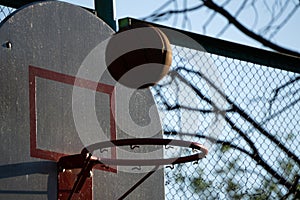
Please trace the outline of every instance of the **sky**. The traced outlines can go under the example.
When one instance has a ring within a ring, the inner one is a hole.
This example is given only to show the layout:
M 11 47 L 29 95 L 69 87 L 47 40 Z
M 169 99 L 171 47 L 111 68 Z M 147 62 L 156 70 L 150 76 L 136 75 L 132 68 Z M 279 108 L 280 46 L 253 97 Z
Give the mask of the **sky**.
M 164 1 L 158 0 L 116 0 L 115 4 L 116 8 L 116 18 L 119 19 L 126 17 L 132 17 L 138 19 L 142 18 L 150 14 L 157 9 L 162 5 Z M 273 41 L 287 48 L 291 49 L 295 51 L 300 52 L 300 41 L 299 37 L 300 27 L 299 21 L 300 17 L 300 10 L 298 10 L 295 15 L 274 38 Z M 246 36 L 233 27 L 231 27 L 221 36 L 218 38 L 230 41 L 260 48 L 263 48 L 263 46 L 255 41 Z M 224 19 L 215 20 L 216 22 L 212 23 L 209 28 L 211 28 L 205 33 L 203 33 L 202 27 L 198 27 L 193 24 L 197 24 L 197 20 L 203 19 L 207 13 L 201 13 L 193 12 L 190 16 L 193 26 L 185 30 L 193 32 L 204 34 L 210 36 L 215 36 L 214 27 L 224 26 Z M 90 8 L 94 8 L 94 0 L 62 0 L 64 1 L 78 5 Z M 159 22 L 164 25 L 174 27 L 173 21 L 169 20 L 168 22 Z M 177 28 L 181 28 L 183 27 L 174 26 Z

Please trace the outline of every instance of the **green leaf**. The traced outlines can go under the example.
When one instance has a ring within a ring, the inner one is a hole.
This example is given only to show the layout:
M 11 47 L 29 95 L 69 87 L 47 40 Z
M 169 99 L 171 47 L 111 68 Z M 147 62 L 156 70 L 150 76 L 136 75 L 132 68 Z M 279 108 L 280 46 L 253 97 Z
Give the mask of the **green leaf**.
M 205 180 L 203 178 L 199 177 L 198 178 L 194 178 L 191 182 L 192 182 L 192 185 L 195 191 L 195 192 L 199 192 L 204 190 L 210 187 L 211 183 L 205 182 Z
M 175 177 L 175 179 L 176 183 L 180 182 L 184 182 L 185 181 L 185 177 L 183 176 L 181 175 L 183 174 L 177 174 Z
M 227 185 L 226 190 L 227 192 L 239 190 L 238 189 L 241 187 L 231 179 L 229 179 Z
M 295 138 L 295 134 L 291 133 L 289 133 L 288 135 L 287 133 L 286 140 L 290 140 L 290 141 L 294 139 Z
M 230 150 L 231 149 L 230 145 L 222 145 L 221 150 L 222 153 L 224 153 Z

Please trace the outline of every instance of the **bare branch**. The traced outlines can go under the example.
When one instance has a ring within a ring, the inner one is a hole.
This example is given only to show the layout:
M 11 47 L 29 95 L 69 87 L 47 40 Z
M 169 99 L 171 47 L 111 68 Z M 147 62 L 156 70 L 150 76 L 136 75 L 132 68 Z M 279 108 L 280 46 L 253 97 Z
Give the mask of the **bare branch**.
M 278 183 L 284 186 L 289 190 L 292 188 L 293 184 L 284 177 L 279 174 L 276 170 L 265 161 L 263 159 L 260 155 L 258 150 L 255 145 L 255 144 L 246 133 L 242 130 L 226 115 L 222 115 L 228 124 L 234 131 L 240 135 L 249 146 L 252 152 L 247 151 L 239 146 L 232 143 L 233 142 L 218 140 L 214 138 L 202 135 L 184 133 L 173 131 L 166 131 L 165 134 L 173 134 L 175 133 L 179 135 L 186 135 L 193 136 L 201 138 L 205 138 L 214 142 L 218 144 L 228 145 L 231 147 L 244 153 L 253 159 L 256 163 L 262 167 L 270 174 L 277 179 Z M 220 93 L 220 95 L 224 97 L 231 105 L 234 111 L 238 113 L 242 118 L 250 123 L 259 131 L 278 146 L 280 148 L 292 159 L 293 159 L 297 162 L 298 158 L 273 136 L 265 130 L 253 119 L 236 105 L 219 89 L 206 77 L 202 73 L 187 69 L 180 68 L 176 70 L 184 70 L 190 73 L 194 73 L 201 77 L 206 81 Z M 175 76 L 177 78 L 192 89 L 196 94 L 211 105 L 211 106 L 216 107 L 216 105 L 197 88 L 190 83 L 176 71 L 171 72 L 174 80 Z
M 272 91 L 274 91 L 274 95 L 273 96 L 271 100 L 270 98 L 269 105 L 270 103 L 269 109 L 269 113 L 271 113 L 272 106 L 276 98 L 277 98 L 280 91 L 290 85 L 300 80 L 300 76 L 299 76 L 295 78 L 290 80 L 286 83 L 278 87 L 274 90 Z
M 259 156 L 258 152 L 251 153 L 240 147 L 228 141 L 218 140 L 217 140 L 214 138 L 207 136 L 196 134 L 183 133 L 175 131 L 165 131 L 164 134 L 167 135 L 179 135 L 195 137 L 207 139 L 211 141 L 217 143 L 215 144 L 227 145 L 234 149 L 239 151 L 247 155 L 257 162 L 256 163 L 262 167 L 269 173 L 277 179 L 280 184 L 285 186 L 287 189 L 291 189 L 293 185 L 292 183 L 291 183 L 282 176 L 279 174 L 267 163 Z M 242 131 L 235 126 L 234 123 L 229 120 L 230 124 L 233 125 L 234 129 L 240 133 L 244 134 L 245 135 Z M 250 146 L 254 145 L 252 141 L 250 140 L 252 145 Z
M 251 152 L 249 152 L 246 150 L 238 146 L 239 145 L 232 144 L 232 142 L 221 140 L 219 140 L 215 138 L 208 136 L 207 136 L 200 134 L 194 134 L 186 133 L 175 131 L 164 131 L 164 135 L 169 136 L 179 135 L 180 136 L 188 136 L 203 139 L 207 139 L 209 141 L 217 144 L 226 145 L 234 149 L 238 150 L 251 157 L 252 156 L 253 156 Z
M 203 4 L 199 4 L 199 5 L 189 8 L 185 8 L 180 10 L 178 9 L 174 10 L 170 10 L 162 13 L 154 13 L 146 17 L 142 18 L 142 20 L 152 19 L 153 21 L 157 21 L 162 20 L 159 18 L 164 17 L 168 16 L 167 17 L 167 18 L 171 16 L 173 14 L 178 14 L 185 13 L 197 10 L 201 8 L 202 6 L 203 8 Z
M 206 21 L 202 27 L 204 34 L 206 33 L 206 28 L 216 15 L 218 13 L 215 12 L 214 11 Z M 230 0 L 228 0 L 222 4 L 222 6 L 226 6 L 229 2 L 230 4 Z M 226 25 L 227 26 L 230 24 Z
M 292 159 L 300 166 L 300 158 L 292 152 L 274 136 L 271 134 L 266 130 L 257 122 L 243 110 L 238 107 L 234 102 L 230 100 L 228 96 L 227 96 L 217 87 L 210 81 L 211 80 L 199 72 L 195 72 L 195 71 L 183 68 L 180 68 L 180 70 L 184 70 L 188 72 L 194 73 L 200 76 L 201 77 L 208 83 L 231 105 L 233 110 L 239 114 L 242 118 L 250 123 L 254 128 L 260 132 L 271 141 L 274 143 Z M 196 88 L 192 86 L 192 88 L 197 94 L 202 95 L 200 91 Z M 212 106 L 213 106 L 217 107 L 210 100 L 207 102 L 210 102 Z M 201 95 L 201 98 L 207 98 L 206 96 L 202 97 Z
M 290 50 L 280 46 L 273 43 L 261 36 L 253 32 L 248 29 L 243 25 L 233 16 L 226 10 L 222 7 L 221 7 L 216 4 L 211 0 L 203 0 L 204 4 L 204 5 L 220 14 L 225 17 L 228 21 L 228 22 L 232 24 L 242 32 L 246 35 L 255 40 L 259 42 L 265 46 L 270 48 L 276 51 L 287 54 L 292 55 L 298 57 L 300 57 L 300 53 Z
M 244 0 L 242 4 L 237 11 L 234 16 L 237 18 L 237 17 L 242 11 L 246 5 L 247 4 L 247 0 Z M 229 28 L 230 24 L 229 22 L 227 25 L 223 27 L 223 29 L 215 36 L 219 37 L 223 34 L 224 34 L 225 31 Z
M 281 28 L 286 24 L 287 24 L 287 23 L 292 17 L 296 12 L 298 9 L 300 5 L 299 3 L 298 5 L 296 5 L 292 11 L 287 15 L 285 19 L 281 22 L 270 36 L 270 39 L 274 37 Z
M 272 15 L 271 19 L 270 20 L 267 24 L 268 24 L 267 27 L 266 27 L 260 32 L 263 34 L 264 34 L 271 28 L 278 18 L 280 18 L 280 16 L 282 16 L 289 3 L 289 1 L 286 1 L 284 5 L 285 6 L 282 6 L 280 11 L 279 11 L 277 15 L 275 15 L 274 11 L 270 11 Z

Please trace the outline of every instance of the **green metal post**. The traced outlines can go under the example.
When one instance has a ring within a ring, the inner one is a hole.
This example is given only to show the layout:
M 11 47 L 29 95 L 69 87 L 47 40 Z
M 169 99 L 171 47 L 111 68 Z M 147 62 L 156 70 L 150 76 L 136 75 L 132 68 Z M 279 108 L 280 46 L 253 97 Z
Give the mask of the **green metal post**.
M 97 16 L 106 22 L 112 29 L 116 31 L 116 22 L 114 18 L 114 0 L 95 0 L 95 9 L 97 13 Z

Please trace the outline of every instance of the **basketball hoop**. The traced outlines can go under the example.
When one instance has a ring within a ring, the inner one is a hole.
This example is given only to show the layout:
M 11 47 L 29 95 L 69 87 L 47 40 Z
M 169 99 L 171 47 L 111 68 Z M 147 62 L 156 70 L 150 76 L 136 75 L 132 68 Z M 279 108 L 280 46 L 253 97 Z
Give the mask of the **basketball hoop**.
M 176 164 L 190 162 L 198 160 L 205 157 L 208 152 L 207 148 L 199 143 L 186 141 L 169 139 L 153 138 L 135 138 L 133 139 L 126 139 L 109 141 L 97 143 L 86 147 L 87 152 L 92 152 L 98 149 L 102 150 L 102 149 L 115 147 L 116 146 L 130 146 L 132 150 L 136 145 L 165 145 L 172 146 L 185 147 L 200 151 L 195 154 L 187 156 L 175 158 L 159 159 L 147 159 L 143 160 L 139 159 L 115 159 L 101 158 L 97 158 L 97 163 L 106 165 L 125 166 L 150 166 Z
M 70 194 L 70 197 L 75 193 L 79 192 L 85 181 L 90 175 L 90 171 L 97 165 L 114 166 L 156 166 L 155 170 L 162 165 L 171 165 L 189 162 L 196 161 L 205 157 L 208 153 L 208 149 L 204 146 L 198 143 L 180 140 L 167 139 L 155 138 L 134 138 L 132 139 L 124 139 L 101 142 L 91 145 L 83 149 L 80 154 L 78 154 L 61 157 L 58 162 L 58 172 L 62 172 L 68 170 L 79 168 L 81 170 L 73 186 L 73 188 Z M 137 145 L 163 145 L 183 147 L 190 148 L 199 152 L 188 156 L 171 158 L 161 159 L 119 159 L 99 158 L 91 155 L 96 150 L 100 149 L 100 151 L 107 148 L 112 148 L 118 146 L 128 146 L 132 149 L 140 146 Z
M 151 138 L 136 138 L 132 139 L 126 139 L 107 141 L 94 144 L 84 148 L 80 154 L 61 157 L 58 163 L 60 170 L 67 169 L 81 168 L 87 160 L 85 159 L 89 158 L 89 162 L 94 165 L 102 165 L 125 166 L 148 166 L 167 165 L 171 165 L 189 162 L 196 161 L 205 157 L 208 153 L 208 149 L 204 146 L 198 143 L 186 141 L 169 139 Z M 174 158 L 158 159 L 143 159 L 145 160 L 137 159 L 118 159 L 100 158 L 92 156 L 92 152 L 99 149 L 102 150 L 106 148 L 110 148 L 118 146 L 127 146 L 127 145 L 131 147 L 131 149 L 138 145 L 167 145 L 172 146 L 185 147 L 190 148 L 194 150 L 198 150 L 200 152 L 187 156 Z

